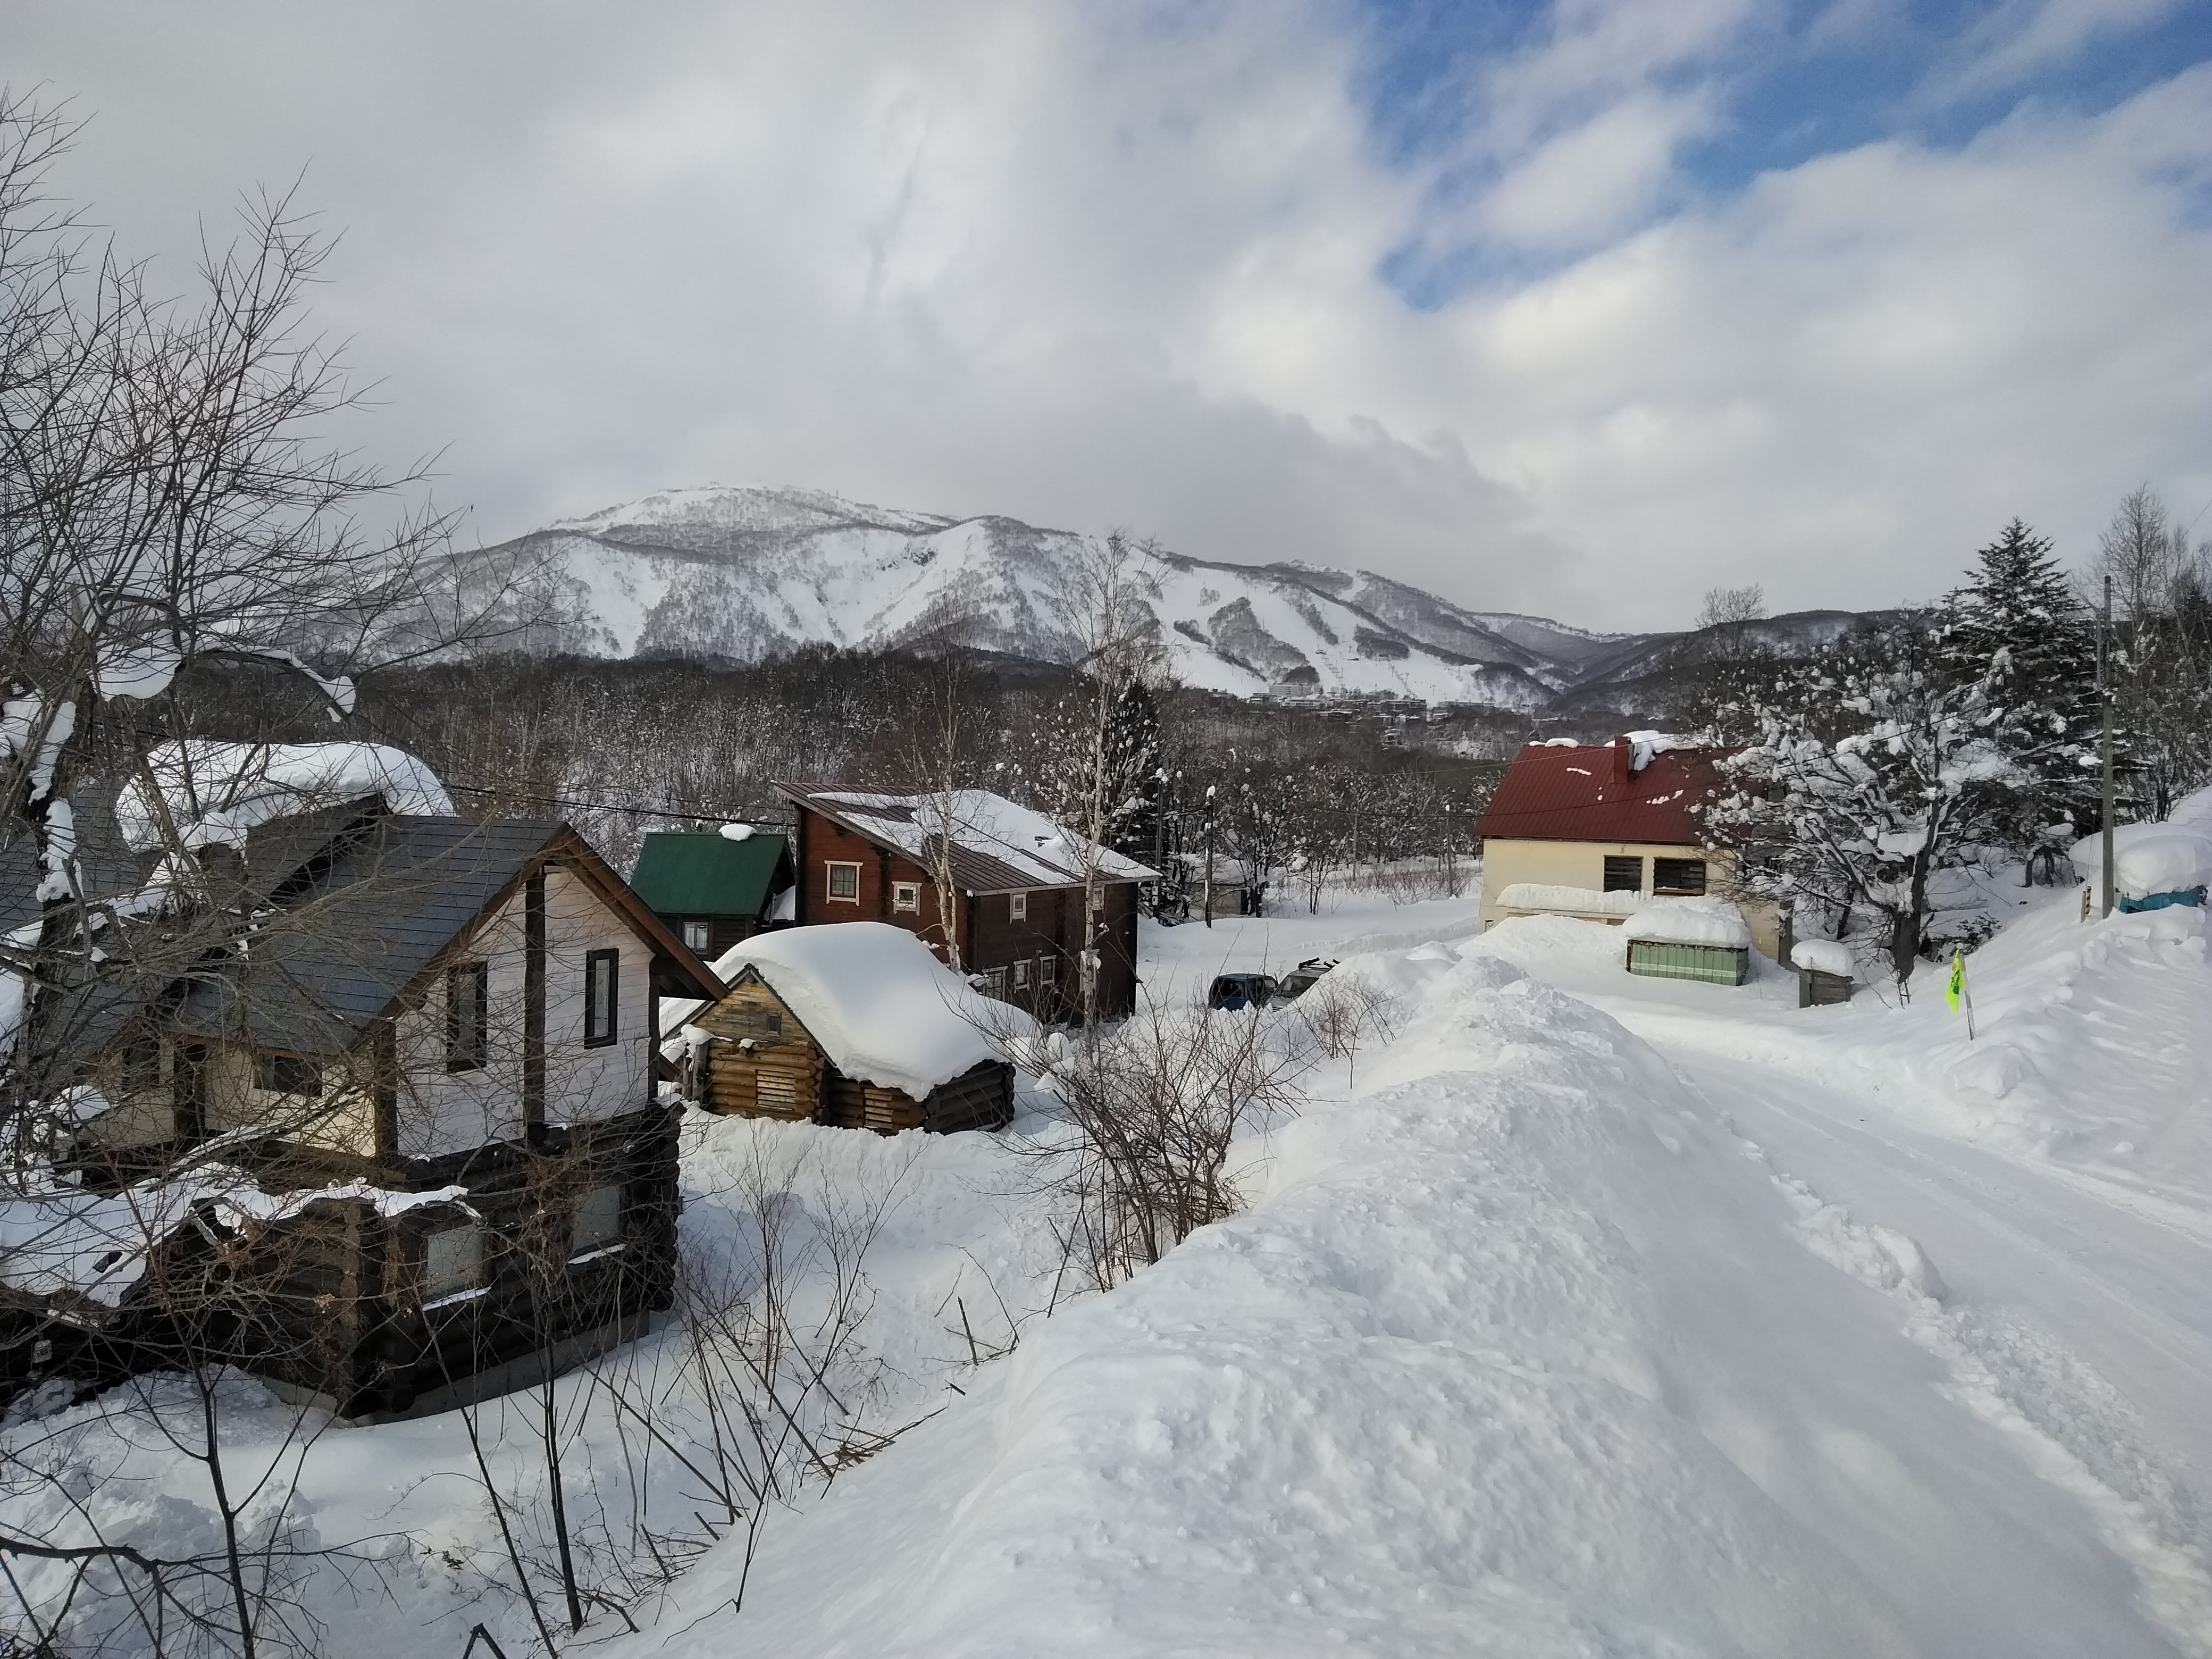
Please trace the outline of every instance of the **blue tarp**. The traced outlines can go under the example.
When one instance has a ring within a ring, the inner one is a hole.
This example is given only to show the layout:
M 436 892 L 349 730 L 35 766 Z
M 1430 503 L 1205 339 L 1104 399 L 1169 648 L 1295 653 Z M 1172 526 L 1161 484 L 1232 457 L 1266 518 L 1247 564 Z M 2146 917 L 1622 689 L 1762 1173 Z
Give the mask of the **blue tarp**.
M 2202 885 L 2190 889 L 2166 891 L 2136 899 L 2121 895 L 2116 898 L 2116 908 L 2122 913 L 2136 913 L 2157 910 L 2175 906 L 2205 907 L 2207 889 Z

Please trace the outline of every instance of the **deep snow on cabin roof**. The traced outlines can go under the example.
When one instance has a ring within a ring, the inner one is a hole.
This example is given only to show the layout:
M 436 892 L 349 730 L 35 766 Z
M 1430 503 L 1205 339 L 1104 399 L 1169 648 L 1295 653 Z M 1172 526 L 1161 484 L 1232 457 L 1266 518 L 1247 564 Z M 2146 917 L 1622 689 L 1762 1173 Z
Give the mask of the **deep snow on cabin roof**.
M 1692 811 L 1723 787 L 1717 764 L 1730 750 L 1715 748 L 1651 749 L 1617 738 L 1609 744 L 1571 746 L 1534 744 L 1524 745 L 1510 767 L 1478 823 L 1477 834 L 1484 837 L 1701 846 Z M 1649 757 L 1640 769 L 1631 769 L 1639 754 Z
M 990 893 L 1079 885 L 1084 881 L 1084 839 L 1038 813 L 988 791 L 955 791 L 951 811 L 954 882 L 963 892 Z M 777 785 L 787 798 L 865 837 L 921 861 L 945 820 L 938 796 L 909 796 Z M 1158 872 L 1112 850 L 1101 848 L 1098 865 L 1104 880 L 1119 883 L 1153 879 Z
M 1029 1016 L 1006 1004 L 987 1000 L 937 959 L 916 935 L 902 928 L 875 921 L 851 921 L 783 930 L 757 935 L 726 952 L 711 965 L 725 983 L 735 984 L 748 966 L 758 973 L 843 1075 L 921 1098 L 939 1085 L 1001 1055 L 994 1037 L 1027 1037 L 1037 1029 Z M 696 1016 L 703 1003 L 665 1009 L 662 1030 L 672 1032 Z

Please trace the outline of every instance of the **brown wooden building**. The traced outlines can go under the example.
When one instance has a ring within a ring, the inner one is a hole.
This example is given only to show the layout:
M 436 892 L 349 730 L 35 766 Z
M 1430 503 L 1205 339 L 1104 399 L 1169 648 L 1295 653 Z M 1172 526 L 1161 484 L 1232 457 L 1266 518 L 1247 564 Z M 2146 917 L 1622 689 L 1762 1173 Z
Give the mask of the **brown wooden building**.
M 778 785 L 797 813 L 792 848 L 798 884 L 794 918 L 801 927 L 851 921 L 881 921 L 916 934 L 942 959 L 954 944 L 961 967 L 986 994 L 1054 1024 L 1083 1013 L 1081 953 L 1094 952 L 1098 1014 L 1120 1018 L 1135 1009 L 1139 883 L 1157 878 L 1154 871 L 1108 849 L 1097 850 L 1098 909 L 1086 926 L 1085 867 L 1089 844 L 1050 820 L 987 791 L 906 796 Z M 949 820 L 954 903 L 951 916 L 941 916 L 932 870 Z
M 1023 1014 L 983 1000 L 907 932 L 878 923 L 858 922 L 784 931 L 741 945 L 720 961 L 730 988 L 720 1000 L 700 1005 L 671 1005 L 664 1025 L 685 1097 L 715 1112 L 817 1122 L 888 1133 L 916 1127 L 939 1133 L 1002 1127 L 1012 1116 L 1013 1068 L 1000 1052 L 1005 1040 L 1036 1029 Z

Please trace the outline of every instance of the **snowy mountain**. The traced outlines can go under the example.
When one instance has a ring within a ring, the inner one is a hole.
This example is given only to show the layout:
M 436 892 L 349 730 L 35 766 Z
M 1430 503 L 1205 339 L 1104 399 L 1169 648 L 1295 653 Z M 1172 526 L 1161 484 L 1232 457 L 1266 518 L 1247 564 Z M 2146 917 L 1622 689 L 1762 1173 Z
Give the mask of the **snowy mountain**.
M 872 650 L 947 641 L 1036 660 L 1067 662 L 1074 655 L 1061 598 L 1083 537 L 994 514 L 962 519 L 866 505 L 817 491 L 759 486 L 709 486 L 665 491 L 531 532 L 477 554 L 479 581 L 523 570 L 528 614 L 558 618 L 531 630 L 532 648 L 590 655 L 720 659 L 750 662 L 815 643 Z M 1604 634 L 1519 613 L 1474 611 L 1374 572 L 1284 562 L 1254 567 L 1165 552 L 1150 562 L 1159 640 L 1182 684 L 1230 693 L 1381 694 L 1511 708 L 1639 714 L 1663 707 L 1669 633 Z M 1812 649 L 1851 623 L 1851 613 L 1819 611 L 1751 624 L 1763 640 L 1787 656 Z
M 526 564 L 562 620 L 533 641 L 542 648 L 612 656 L 684 656 L 753 660 L 814 642 L 873 649 L 944 640 L 1033 659 L 1065 661 L 1073 654 L 1060 600 L 1080 537 L 994 515 L 960 519 L 874 507 L 817 492 L 749 486 L 673 489 L 542 529 L 484 551 L 491 565 Z M 1435 701 L 1538 707 L 1573 681 L 1579 658 L 1628 641 L 1528 617 L 1477 613 L 1382 575 L 1285 564 L 1255 568 L 1167 554 L 1153 562 L 1159 637 L 1183 683 L 1243 695 L 1276 689 L 1408 695 Z

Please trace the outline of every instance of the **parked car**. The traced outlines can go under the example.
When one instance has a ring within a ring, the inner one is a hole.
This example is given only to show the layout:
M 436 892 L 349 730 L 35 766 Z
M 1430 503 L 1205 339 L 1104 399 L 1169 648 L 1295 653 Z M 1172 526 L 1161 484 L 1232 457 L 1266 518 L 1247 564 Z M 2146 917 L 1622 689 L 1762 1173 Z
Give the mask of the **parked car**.
M 1293 1000 L 1309 990 L 1322 977 L 1337 965 L 1334 959 L 1311 958 L 1301 963 L 1294 970 L 1281 980 L 1275 989 L 1273 1000 L 1278 1001 Z
M 1234 1012 L 1249 1006 L 1263 1007 L 1277 994 L 1278 981 L 1271 975 L 1256 973 L 1233 973 L 1217 976 L 1210 988 L 1208 1003 L 1211 1008 Z

